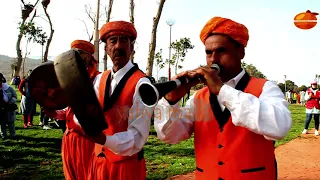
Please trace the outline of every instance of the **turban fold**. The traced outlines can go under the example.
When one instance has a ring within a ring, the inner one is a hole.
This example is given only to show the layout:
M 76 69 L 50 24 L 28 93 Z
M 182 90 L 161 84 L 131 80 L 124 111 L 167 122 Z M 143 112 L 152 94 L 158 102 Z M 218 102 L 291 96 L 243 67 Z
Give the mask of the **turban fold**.
M 84 51 L 86 51 L 91 54 L 94 54 L 95 48 L 93 44 L 87 41 L 83 40 L 76 40 L 71 43 L 71 47 L 72 49 L 75 48 L 80 49 Z
M 224 34 L 230 37 L 241 44 L 245 47 L 247 46 L 247 43 L 249 39 L 248 29 L 243 25 L 241 24 L 226 18 L 218 17 L 214 17 L 207 22 L 201 31 L 200 36 L 201 41 L 204 43 L 207 38 L 212 34 Z
M 137 32 L 133 24 L 129 22 L 123 21 L 112 21 L 114 22 L 109 22 L 104 25 L 103 26 L 100 30 L 100 38 L 102 42 L 106 42 L 106 39 L 111 36 L 114 35 L 120 35 L 127 36 L 131 37 L 132 40 L 135 40 L 137 36 Z
M 311 81 L 311 85 L 317 85 L 317 81 L 313 81 L 312 83 Z

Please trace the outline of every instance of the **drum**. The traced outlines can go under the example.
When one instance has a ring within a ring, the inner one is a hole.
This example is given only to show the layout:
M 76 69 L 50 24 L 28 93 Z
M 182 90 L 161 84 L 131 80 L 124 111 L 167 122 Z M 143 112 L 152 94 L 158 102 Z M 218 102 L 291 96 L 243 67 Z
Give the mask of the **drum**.
M 61 89 L 54 70 L 54 65 L 53 61 L 48 61 L 50 62 L 43 63 L 34 69 L 30 75 L 28 88 L 32 98 L 41 106 L 48 110 L 58 110 L 66 108 L 68 105 L 68 103 L 64 94 L 63 90 Z
M 54 61 L 54 68 L 58 82 L 59 82 L 60 86 L 63 91 L 69 105 L 75 114 L 81 126 L 85 133 L 89 136 L 95 137 L 99 135 L 102 131 L 108 127 L 106 120 L 105 122 L 104 114 L 96 95 L 91 81 L 84 62 L 81 57 L 79 53 L 75 50 L 71 49 L 71 50 L 65 52 L 56 57 Z

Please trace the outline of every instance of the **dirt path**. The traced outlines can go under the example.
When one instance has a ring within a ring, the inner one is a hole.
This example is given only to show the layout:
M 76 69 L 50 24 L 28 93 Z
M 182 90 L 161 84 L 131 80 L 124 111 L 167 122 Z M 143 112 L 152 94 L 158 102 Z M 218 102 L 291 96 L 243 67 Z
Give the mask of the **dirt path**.
M 278 180 L 320 180 L 320 166 L 319 162 L 320 158 L 320 136 L 314 136 L 314 130 L 309 130 L 308 134 L 297 138 L 297 139 L 293 140 L 286 144 L 278 147 L 275 151 L 278 164 L 278 176 L 279 176 Z M 190 173 L 185 175 L 179 175 L 172 178 L 169 180 L 194 180 L 194 173 Z

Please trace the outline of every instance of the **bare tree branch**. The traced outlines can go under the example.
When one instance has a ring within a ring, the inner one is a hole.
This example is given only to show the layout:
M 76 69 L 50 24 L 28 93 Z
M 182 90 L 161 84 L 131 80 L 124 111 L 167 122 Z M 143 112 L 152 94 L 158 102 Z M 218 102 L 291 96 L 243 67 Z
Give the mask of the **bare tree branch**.
M 134 8 L 135 4 L 134 6 L 134 0 L 130 0 L 130 10 L 129 11 L 130 21 L 134 26 Z M 135 49 L 134 51 L 133 49 L 133 51 L 130 58 L 131 58 L 131 61 L 134 62 Z
M 87 26 L 85 21 L 80 19 L 77 19 L 81 21 L 82 21 L 85 27 L 86 32 L 88 36 L 90 42 L 91 42 L 93 38 L 93 34 L 94 33 L 90 34 Z
M 42 19 L 48 23 L 50 22 L 41 15 L 39 15 L 34 17 L 38 17 Z
M 134 0 L 130 0 L 130 12 L 129 10 L 130 21 L 133 25 L 134 23 L 134 8 L 135 4 L 134 6 Z
M 106 15 L 106 22 L 109 22 L 111 17 L 112 10 L 113 4 L 113 0 L 109 0 L 108 9 L 106 8 L 108 7 L 105 7 Z M 104 62 L 104 69 L 107 69 L 107 64 L 108 56 L 106 52 L 106 51 L 103 52 L 105 53 L 104 56 L 103 60 Z M 105 47 L 106 49 L 106 45 L 105 43 Z
M 48 18 L 49 23 L 50 27 L 50 35 L 47 41 L 45 52 L 45 53 L 42 60 L 43 62 L 47 62 L 48 61 L 48 57 L 49 49 L 51 42 L 53 38 L 54 31 L 52 22 L 50 17 L 47 11 L 47 5 L 49 4 L 43 4 L 43 8 L 47 18 Z
M 90 20 L 94 23 L 95 23 L 95 13 L 93 13 L 91 6 L 85 5 L 85 11 Z
M 112 9 L 113 4 L 113 0 L 109 0 L 109 5 L 108 3 L 109 6 L 108 7 L 107 16 L 106 19 L 107 17 L 106 22 L 107 22 L 111 21 L 110 20 Z
M 31 23 L 33 21 L 36 16 L 36 14 L 37 10 L 35 8 L 34 13 L 30 21 Z

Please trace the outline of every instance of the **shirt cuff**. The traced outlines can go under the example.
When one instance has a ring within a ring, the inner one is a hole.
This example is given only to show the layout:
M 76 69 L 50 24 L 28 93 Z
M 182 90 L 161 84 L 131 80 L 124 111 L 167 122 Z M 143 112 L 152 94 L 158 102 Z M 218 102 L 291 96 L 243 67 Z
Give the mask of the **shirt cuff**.
M 170 106 L 172 108 L 176 108 L 180 107 L 180 99 L 177 103 L 176 101 L 175 104 L 172 104 L 167 100 L 163 97 L 159 102 L 161 102 L 159 103 L 166 106 Z
M 221 88 L 218 95 L 217 96 L 218 101 L 223 105 L 227 107 L 231 107 L 233 102 L 235 98 L 233 97 L 236 96 L 238 93 L 238 91 L 230 86 L 225 84 L 221 87 Z
M 109 148 L 109 149 L 115 153 L 118 151 L 117 148 L 117 144 L 118 140 L 117 136 L 106 136 L 106 140 L 104 146 L 105 147 Z

